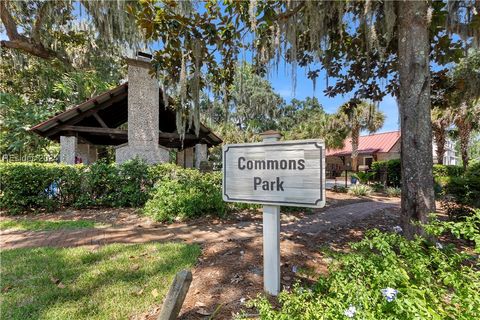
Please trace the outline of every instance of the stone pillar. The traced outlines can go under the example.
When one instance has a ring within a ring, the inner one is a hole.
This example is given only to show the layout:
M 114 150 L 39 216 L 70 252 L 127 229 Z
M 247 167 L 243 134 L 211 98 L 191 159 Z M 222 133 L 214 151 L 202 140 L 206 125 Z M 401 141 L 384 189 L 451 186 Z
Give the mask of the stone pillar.
M 159 133 L 159 84 L 157 79 L 149 74 L 151 68 L 151 64 L 145 61 L 133 60 L 128 60 L 128 141 L 129 145 L 141 147 L 146 146 L 158 145 Z
M 143 159 L 150 164 L 169 161 L 170 157 L 168 149 L 159 146 L 159 85 L 158 80 L 149 73 L 152 68 L 150 61 L 140 57 L 136 59 L 127 59 L 128 65 L 128 144 L 117 148 L 116 153 L 117 157 L 115 162 L 120 163 L 138 157 Z
M 185 168 L 185 151 L 183 150 L 176 152 L 176 164 L 181 167 Z
M 193 148 L 187 148 L 185 149 L 184 150 L 185 155 L 184 158 L 185 168 L 193 168 L 194 163 L 193 162 L 193 156 L 194 152 Z
M 75 158 L 77 151 L 77 138 L 74 136 L 60 136 L 60 150 L 60 162 L 66 164 L 75 164 Z
M 205 144 L 196 144 L 195 147 L 195 167 L 198 169 L 200 169 L 201 162 L 206 161 L 208 160 L 207 151 L 207 145 Z

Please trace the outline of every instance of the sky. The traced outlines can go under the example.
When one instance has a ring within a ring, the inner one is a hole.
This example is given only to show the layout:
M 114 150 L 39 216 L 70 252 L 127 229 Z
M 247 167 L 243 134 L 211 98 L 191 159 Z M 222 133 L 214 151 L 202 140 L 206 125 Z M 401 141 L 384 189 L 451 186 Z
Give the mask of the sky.
M 327 113 L 333 113 L 337 111 L 338 107 L 349 100 L 351 96 L 347 95 L 343 96 L 339 95 L 333 98 L 328 97 L 324 93 L 326 86 L 325 72 L 322 72 L 317 80 L 315 92 L 313 90 L 313 85 L 311 80 L 307 78 L 304 67 L 297 67 L 297 85 L 294 93 L 292 89 L 292 68 L 288 64 L 285 68 L 283 63 L 279 63 L 279 71 L 269 75 L 268 79 L 271 83 L 275 91 L 280 95 L 288 102 L 294 98 L 299 100 L 303 100 L 307 97 L 316 97 L 322 105 L 324 109 Z M 384 126 L 376 132 L 386 132 L 399 130 L 399 125 L 398 108 L 396 99 L 390 95 L 386 95 L 379 105 L 380 110 L 384 112 L 386 116 Z

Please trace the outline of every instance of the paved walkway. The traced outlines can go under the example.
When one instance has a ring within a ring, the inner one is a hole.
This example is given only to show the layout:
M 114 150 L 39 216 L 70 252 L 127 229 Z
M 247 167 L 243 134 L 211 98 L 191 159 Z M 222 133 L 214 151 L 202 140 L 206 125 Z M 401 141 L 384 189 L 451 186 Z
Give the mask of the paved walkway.
M 217 224 L 175 224 L 167 226 L 151 227 L 136 226 L 54 231 L 2 231 L 0 235 L 0 245 L 1 249 L 40 247 L 46 246 L 57 247 L 93 246 L 115 243 L 142 243 L 154 241 L 169 241 L 206 242 L 227 241 L 231 239 L 239 240 L 262 236 L 261 221 L 244 221 L 242 222 L 228 222 Z M 324 211 L 309 215 L 301 219 L 288 219 L 282 222 L 282 235 L 288 235 L 299 232 L 316 234 L 336 226 L 345 225 L 360 220 L 389 208 L 399 207 L 399 200 L 395 200 L 382 202 L 378 201 L 370 201 L 329 208 Z

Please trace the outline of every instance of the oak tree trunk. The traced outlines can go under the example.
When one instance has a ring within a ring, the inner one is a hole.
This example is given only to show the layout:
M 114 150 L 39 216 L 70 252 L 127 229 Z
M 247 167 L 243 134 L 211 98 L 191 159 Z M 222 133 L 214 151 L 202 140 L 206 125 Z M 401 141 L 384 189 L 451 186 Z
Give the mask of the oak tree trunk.
M 430 108 L 429 37 L 427 15 L 428 1 L 404 1 L 398 3 L 399 11 L 399 29 L 398 50 L 400 87 L 399 92 L 399 106 L 401 122 L 401 176 L 402 187 L 401 214 L 405 235 L 410 238 L 417 234 L 424 234 L 423 228 L 411 223 L 419 222 L 426 223 L 428 214 L 435 211 L 432 164 L 433 164 L 431 117 Z

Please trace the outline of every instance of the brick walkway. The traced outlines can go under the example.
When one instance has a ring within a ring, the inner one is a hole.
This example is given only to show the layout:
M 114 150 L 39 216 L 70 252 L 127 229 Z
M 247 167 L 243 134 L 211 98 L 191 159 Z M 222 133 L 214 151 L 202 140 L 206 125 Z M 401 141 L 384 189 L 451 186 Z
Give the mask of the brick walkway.
M 58 247 L 95 246 L 113 243 L 142 243 L 154 241 L 169 241 L 206 242 L 226 241 L 230 239 L 246 239 L 262 235 L 261 223 L 257 221 L 245 221 L 247 222 L 195 225 L 191 224 L 174 224 L 169 226 L 151 227 L 136 226 L 54 231 L 1 231 L 0 236 L 0 247 L 3 249 L 41 247 L 45 246 Z M 347 225 L 357 220 L 363 219 L 373 214 L 377 214 L 386 209 L 399 207 L 399 199 L 388 201 L 370 201 L 329 208 L 324 211 L 313 214 L 301 219 L 291 219 L 282 222 L 282 235 L 287 235 L 299 232 L 316 234 L 336 226 Z

